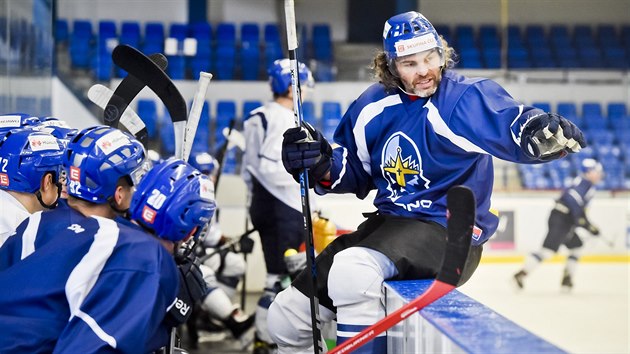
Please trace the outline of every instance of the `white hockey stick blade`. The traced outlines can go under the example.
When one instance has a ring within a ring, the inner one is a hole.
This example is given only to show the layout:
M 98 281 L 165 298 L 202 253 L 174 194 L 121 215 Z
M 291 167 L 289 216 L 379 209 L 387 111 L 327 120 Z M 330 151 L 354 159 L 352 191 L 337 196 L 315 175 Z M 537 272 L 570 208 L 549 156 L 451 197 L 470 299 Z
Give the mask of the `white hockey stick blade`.
M 228 150 L 233 147 L 236 147 L 242 151 L 245 151 L 246 143 L 244 135 L 239 131 L 235 129 L 230 130 L 227 126 L 222 131 L 223 136 L 228 140 Z
M 113 90 L 101 84 L 94 84 L 88 91 L 88 99 L 104 110 L 111 98 L 115 94 Z M 127 106 L 120 119 L 120 122 L 131 134 L 136 135 L 138 132 L 146 127 L 142 120 L 134 110 Z
M 213 76 L 211 73 L 201 71 L 197 89 L 197 90 L 194 96 L 193 101 L 186 124 L 184 140 L 182 151 L 182 160 L 187 161 L 191 152 L 193 143 L 201 116 L 206 95 L 209 84 Z

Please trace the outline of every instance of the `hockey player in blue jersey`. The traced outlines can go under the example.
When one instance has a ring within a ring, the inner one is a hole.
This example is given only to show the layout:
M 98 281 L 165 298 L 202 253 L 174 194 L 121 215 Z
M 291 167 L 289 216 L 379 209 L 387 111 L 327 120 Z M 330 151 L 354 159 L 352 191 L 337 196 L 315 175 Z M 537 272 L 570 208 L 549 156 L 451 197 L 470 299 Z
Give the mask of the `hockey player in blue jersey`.
M 523 288 L 525 278 L 530 273 L 543 261 L 554 255 L 563 244 L 569 251 L 568 259 L 563 274 L 561 285 L 566 291 L 573 288 L 573 279 L 583 244 L 581 239 L 576 232 L 576 228 L 582 228 L 595 236 L 599 236 L 600 232 L 598 227 L 592 224 L 586 214 L 586 209 L 595 193 L 596 186 L 604 177 L 602 164 L 593 159 L 587 158 L 582 161 L 580 169 L 580 176 L 574 179 L 570 186 L 564 189 L 561 195 L 556 201 L 555 205 L 548 218 L 548 231 L 540 251 L 530 254 L 527 258 L 523 268 L 513 276 L 518 288 Z
M 440 266 L 446 243 L 446 193 L 454 185 L 465 185 L 473 190 L 477 199 L 476 223 L 472 237 L 472 247 L 460 283 L 467 281 L 478 265 L 484 244 L 497 228 L 498 217 L 490 211 L 493 180 L 492 156 L 517 163 L 538 163 L 562 157 L 586 145 L 580 129 L 564 118 L 520 103 L 495 82 L 482 78 L 467 78 L 451 70 L 454 64 L 453 50 L 423 15 L 413 11 L 394 16 L 386 21 L 383 33 L 384 50 L 374 58 L 374 68 L 379 82 L 369 87 L 350 106 L 336 129 L 334 140 L 339 146 L 333 149 L 318 131 L 305 128 L 293 128 L 284 133 L 283 161 L 288 172 L 297 178 L 304 167 L 309 168 L 309 180 L 317 193 L 352 193 L 364 199 L 372 189 L 377 191 L 374 201 L 377 211 L 358 227 L 356 232 L 338 237 L 317 258 L 317 291 L 322 322 L 337 318 L 337 342 L 343 342 L 385 316 L 381 301 L 381 288 L 383 280 L 434 278 Z M 273 339 L 279 345 L 280 353 L 312 353 L 312 336 L 309 304 L 311 271 L 300 274 L 290 287 L 279 294 L 271 306 L 268 321 Z M 359 353 L 386 353 L 386 338 L 384 334 L 354 352 Z
M 0 250 L 1 258 L 6 256 L 6 247 L 13 241 L 21 251 L 14 263 L 0 272 L 0 284 L 13 284 L 0 292 L 0 352 L 57 353 L 93 353 L 100 352 L 147 353 L 166 345 L 168 338 L 168 324 L 164 321 L 168 309 L 182 312 L 182 304 L 176 300 L 180 275 L 171 253 L 173 243 L 187 237 L 193 237 L 211 217 L 215 208 L 209 181 L 186 163 L 180 162 L 152 170 L 154 176 L 137 185 L 144 163 L 144 151 L 139 142 L 129 135 L 113 128 L 98 126 L 81 131 L 68 145 L 63 165 L 69 172 L 69 208 L 34 214 L 18 227 L 17 233 Z M 141 221 L 142 227 L 120 218 L 113 220 L 117 213 L 130 206 L 131 217 Z M 134 185 L 138 188 L 138 197 L 131 201 L 131 191 Z M 149 236 L 145 230 L 159 237 Z
M 8 132 L 0 141 L 0 247 L 22 221 L 35 212 L 54 208 L 57 204 L 62 188 L 59 182 L 62 174 L 62 158 L 64 146 L 60 140 L 45 132 L 21 128 L 17 128 Z

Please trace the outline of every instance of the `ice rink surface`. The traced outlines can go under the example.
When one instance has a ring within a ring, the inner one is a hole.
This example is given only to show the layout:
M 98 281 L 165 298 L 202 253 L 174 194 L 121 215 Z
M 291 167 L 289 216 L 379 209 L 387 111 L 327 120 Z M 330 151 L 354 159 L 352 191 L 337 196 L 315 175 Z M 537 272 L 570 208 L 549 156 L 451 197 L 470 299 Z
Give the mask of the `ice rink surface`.
M 511 276 L 521 268 L 521 264 L 513 263 L 482 263 L 469 282 L 461 287 L 460 291 L 482 303 L 533 333 L 571 353 L 630 353 L 630 310 L 629 305 L 630 265 L 626 263 L 580 263 L 573 281 L 574 286 L 571 292 L 563 292 L 560 286 L 564 264 L 558 263 L 543 263 L 526 278 L 524 289 L 518 290 Z M 523 348 L 523 353 L 529 353 L 527 348 Z

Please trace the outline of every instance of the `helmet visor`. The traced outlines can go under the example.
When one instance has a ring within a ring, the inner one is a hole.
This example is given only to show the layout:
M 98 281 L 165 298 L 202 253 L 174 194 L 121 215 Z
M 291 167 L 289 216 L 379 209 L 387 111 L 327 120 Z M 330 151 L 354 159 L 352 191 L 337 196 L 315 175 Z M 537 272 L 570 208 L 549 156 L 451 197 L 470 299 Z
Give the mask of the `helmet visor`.
M 153 168 L 153 164 L 151 160 L 149 159 L 145 159 L 143 163 L 141 164 L 129 174 L 129 176 L 131 180 L 133 185 L 136 186 L 138 185 L 147 172 Z

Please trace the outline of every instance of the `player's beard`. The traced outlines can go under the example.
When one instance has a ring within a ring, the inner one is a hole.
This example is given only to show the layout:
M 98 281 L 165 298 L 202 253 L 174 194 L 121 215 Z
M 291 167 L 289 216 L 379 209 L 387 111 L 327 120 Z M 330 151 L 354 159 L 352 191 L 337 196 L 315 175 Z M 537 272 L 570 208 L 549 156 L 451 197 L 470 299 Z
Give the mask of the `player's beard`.
M 425 77 L 416 79 L 412 82 L 412 93 L 420 97 L 425 98 L 432 96 L 437 90 L 437 88 L 441 79 L 441 72 L 437 76 L 429 75 Z M 429 80 L 429 82 L 423 84 L 423 82 Z

